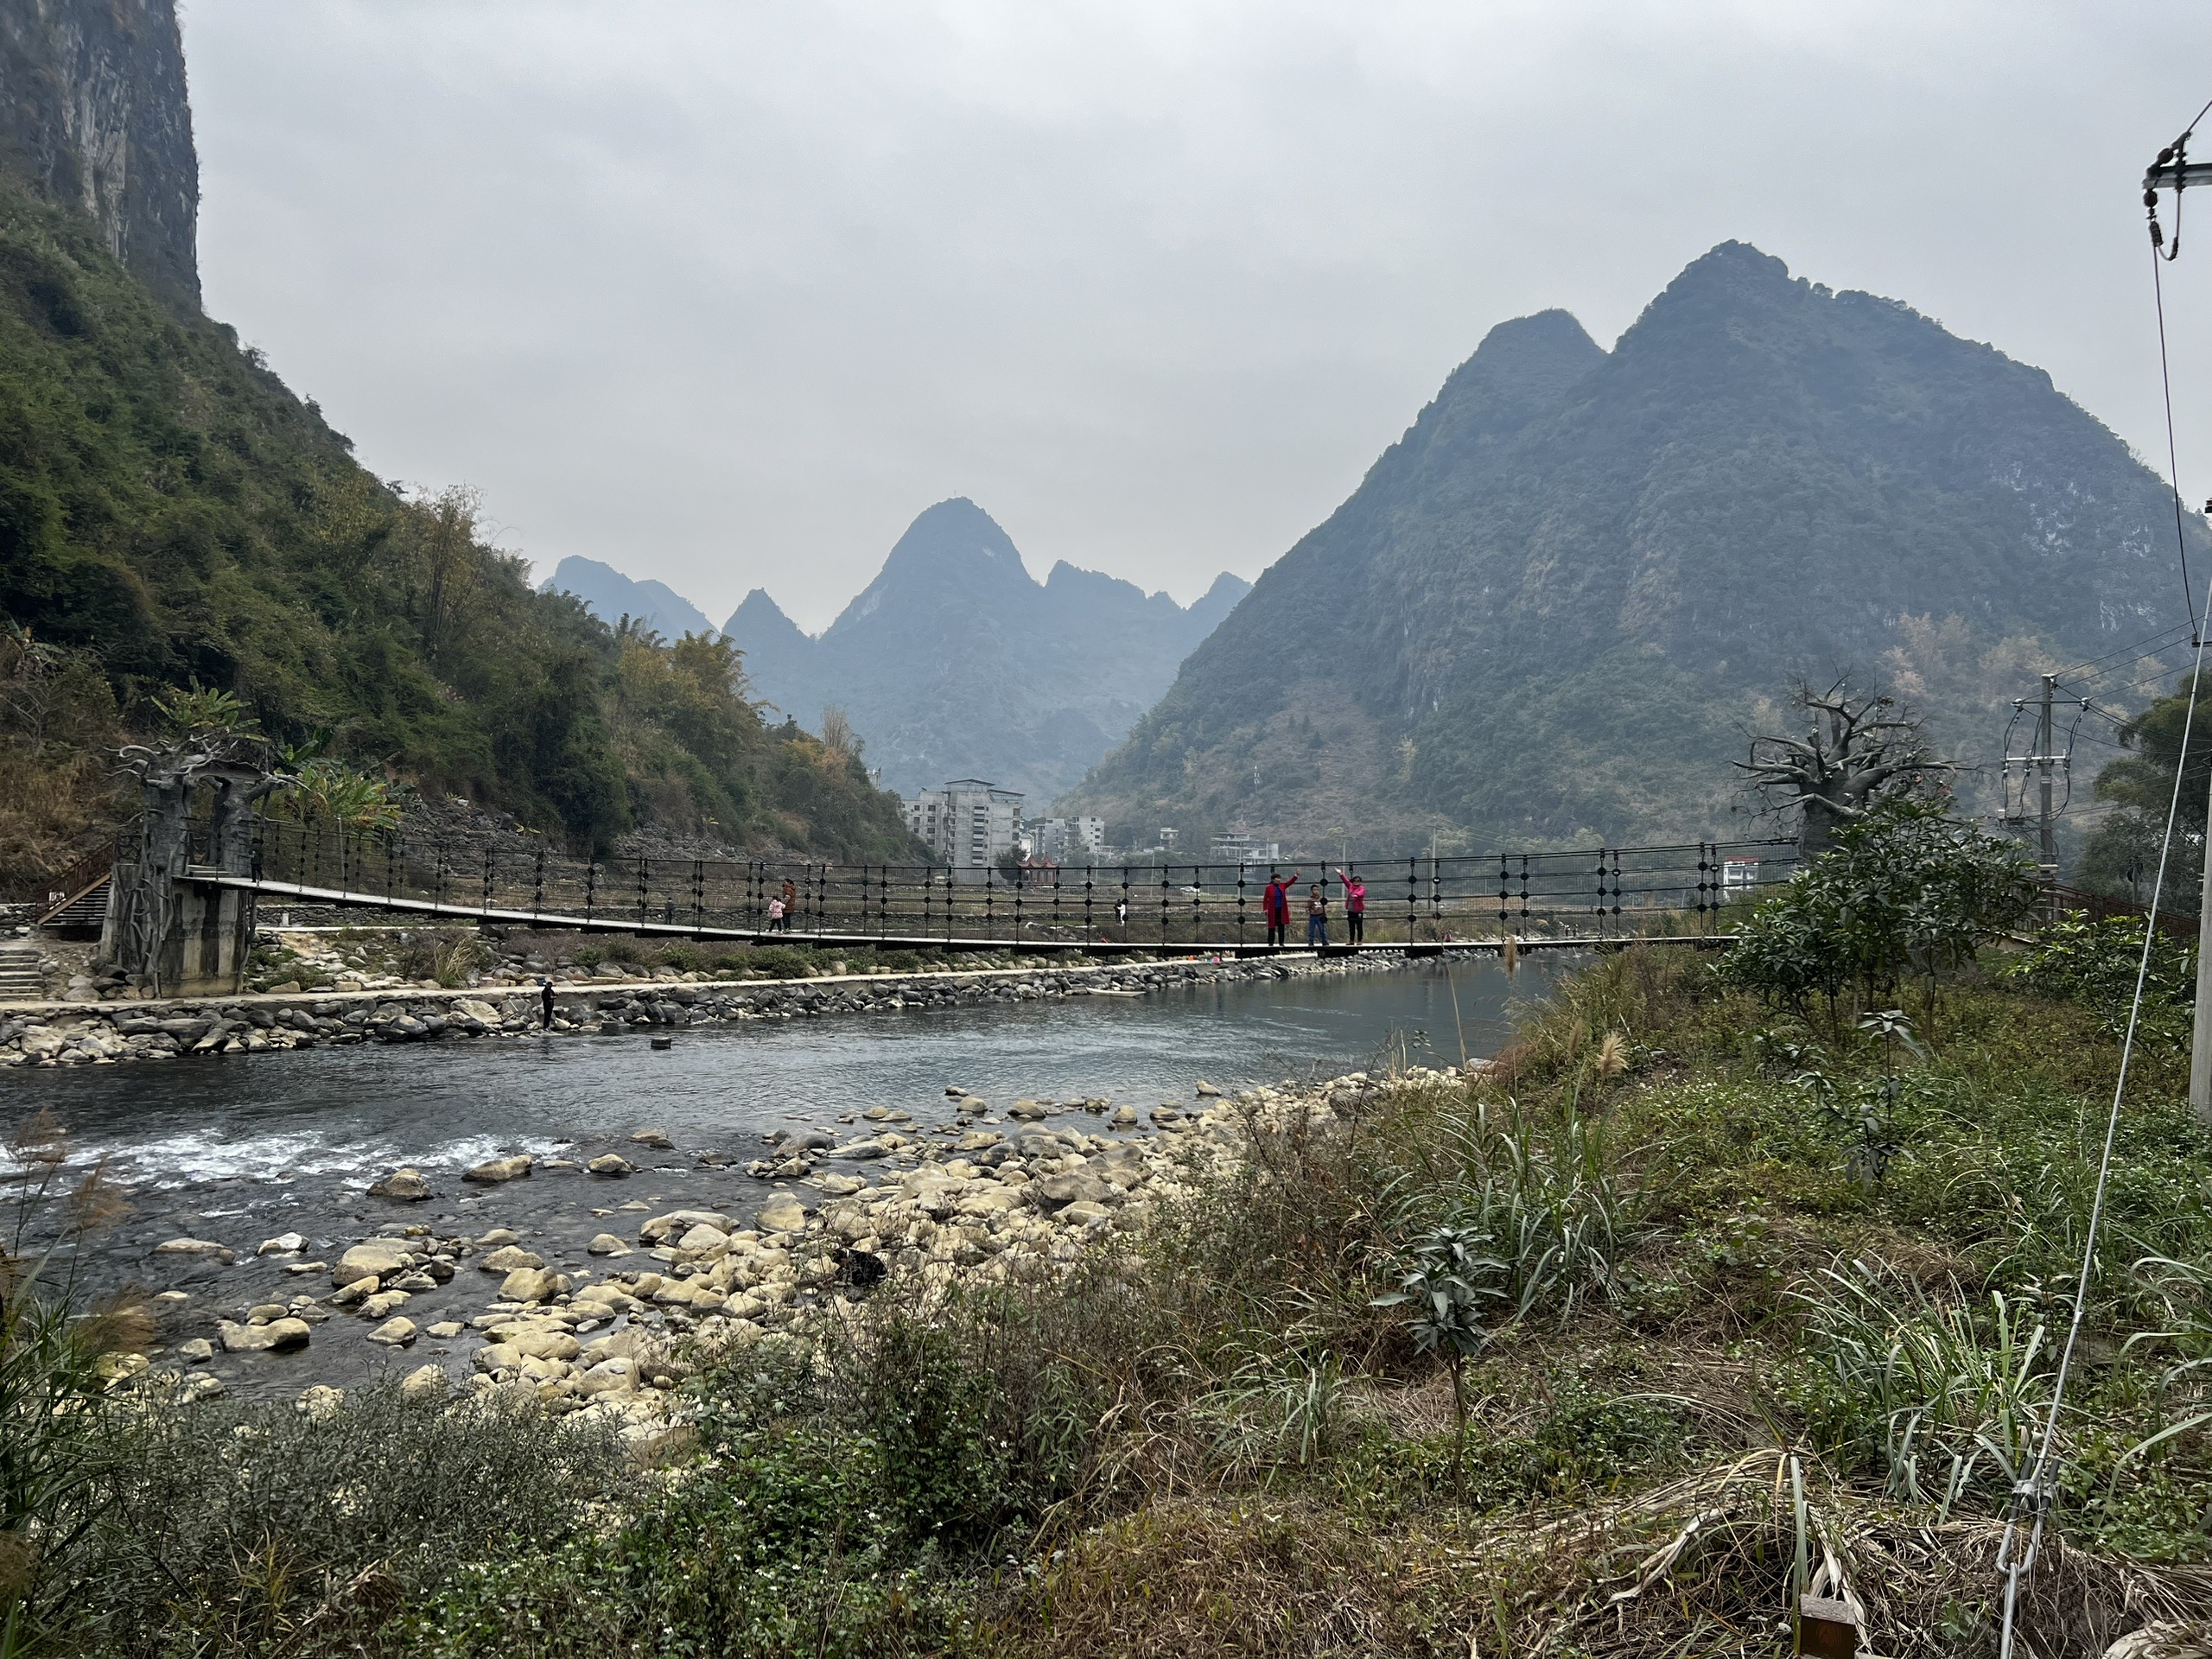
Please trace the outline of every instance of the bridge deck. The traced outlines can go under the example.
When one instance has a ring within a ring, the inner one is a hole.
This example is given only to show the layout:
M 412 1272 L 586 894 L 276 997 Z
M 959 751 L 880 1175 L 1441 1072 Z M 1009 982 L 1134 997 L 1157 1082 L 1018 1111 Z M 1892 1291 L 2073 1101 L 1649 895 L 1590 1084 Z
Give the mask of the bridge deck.
M 194 882 L 312 903 L 538 928 L 749 944 L 984 951 L 1015 948 L 1026 952 L 1097 956 L 1155 955 L 1160 957 L 1313 955 L 1334 957 L 1374 953 L 1431 957 L 1450 950 L 1500 949 L 1498 937 L 1437 941 L 1335 944 L 1316 950 L 1301 943 L 1278 947 L 1238 940 L 1166 940 L 964 937 L 941 933 L 905 935 L 880 932 L 790 931 L 775 932 L 695 921 L 645 921 L 614 914 L 582 916 L 548 911 L 519 910 L 312 886 L 195 868 L 187 877 Z M 1733 934 L 1646 935 L 1599 934 L 1516 938 L 1519 950 L 1606 948 L 1637 943 L 1723 947 L 1734 943 Z

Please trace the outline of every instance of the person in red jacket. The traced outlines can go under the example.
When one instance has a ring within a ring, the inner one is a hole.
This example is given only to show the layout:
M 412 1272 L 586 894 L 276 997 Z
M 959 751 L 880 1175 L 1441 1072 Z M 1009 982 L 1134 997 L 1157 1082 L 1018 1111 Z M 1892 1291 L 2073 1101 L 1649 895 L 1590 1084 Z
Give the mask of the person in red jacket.
M 1280 873 L 1271 871 L 1270 880 L 1263 896 L 1263 912 L 1267 926 L 1268 947 L 1281 947 L 1287 944 L 1287 931 L 1289 912 L 1287 890 L 1297 881 L 1299 872 L 1294 871 L 1287 880 Z

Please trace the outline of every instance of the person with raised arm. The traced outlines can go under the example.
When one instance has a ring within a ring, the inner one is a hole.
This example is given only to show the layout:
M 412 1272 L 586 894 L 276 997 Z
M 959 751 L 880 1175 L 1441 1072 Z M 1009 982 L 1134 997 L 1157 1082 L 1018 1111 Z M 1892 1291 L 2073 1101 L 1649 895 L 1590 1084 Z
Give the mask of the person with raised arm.
M 1344 907 L 1346 918 L 1347 942 L 1357 946 L 1363 941 L 1363 917 L 1367 891 L 1363 882 L 1356 874 L 1340 868 L 1337 875 L 1344 890 Z

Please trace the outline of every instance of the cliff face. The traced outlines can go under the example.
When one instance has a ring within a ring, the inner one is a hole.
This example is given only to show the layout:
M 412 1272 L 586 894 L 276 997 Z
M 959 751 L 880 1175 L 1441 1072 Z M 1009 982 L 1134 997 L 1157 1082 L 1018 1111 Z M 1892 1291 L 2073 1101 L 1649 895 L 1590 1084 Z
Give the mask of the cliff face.
M 0 166 L 23 177 L 51 200 L 78 208 L 92 219 L 112 252 L 172 309 L 188 316 L 198 314 L 201 296 L 195 256 L 199 183 L 182 48 L 175 0 L 0 0 Z

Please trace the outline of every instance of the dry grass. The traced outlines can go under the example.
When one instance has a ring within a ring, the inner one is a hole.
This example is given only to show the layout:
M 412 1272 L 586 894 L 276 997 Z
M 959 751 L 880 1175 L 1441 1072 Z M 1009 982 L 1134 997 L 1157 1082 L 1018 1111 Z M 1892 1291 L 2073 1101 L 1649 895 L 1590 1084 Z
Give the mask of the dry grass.
M 1236 1496 L 1162 1500 L 1087 1535 L 1063 1554 L 995 1633 L 1009 1649 L 1038 1655 L 1324 1659 L 1356 1656 L 1572 1655 L 1582 1659 L 1647 1659 L 1650 1656 L 1769 1656 L 1789 1651 L 1789 1612 L 1801 1557 L 1814 1575 L 1828 1565 L 1862 1610 L 1870 1651 L 1903 1659 L 1973 1652 L 1984 1643 L 1998 1527 L 1983 1519 L 1929 1526 L 1922 1516 L 1869 1502 L 1773 1448 L 1751 1452 L 1614 1503 L 1480 1516 L 1441 1515 L 1421 1525 L 1371 1532 L 1345 1527 L 1339 1513 L 1309 1501 Z M 2154 1621 L 2190 1621 L 2212 1603 L 2212 1567 L 2156 1567 L 2093 1556 L 2052 1541 L 2023 1587 L 2018 1650 L 2037 1659 L 2094 1659 L 2122 1633 Z

